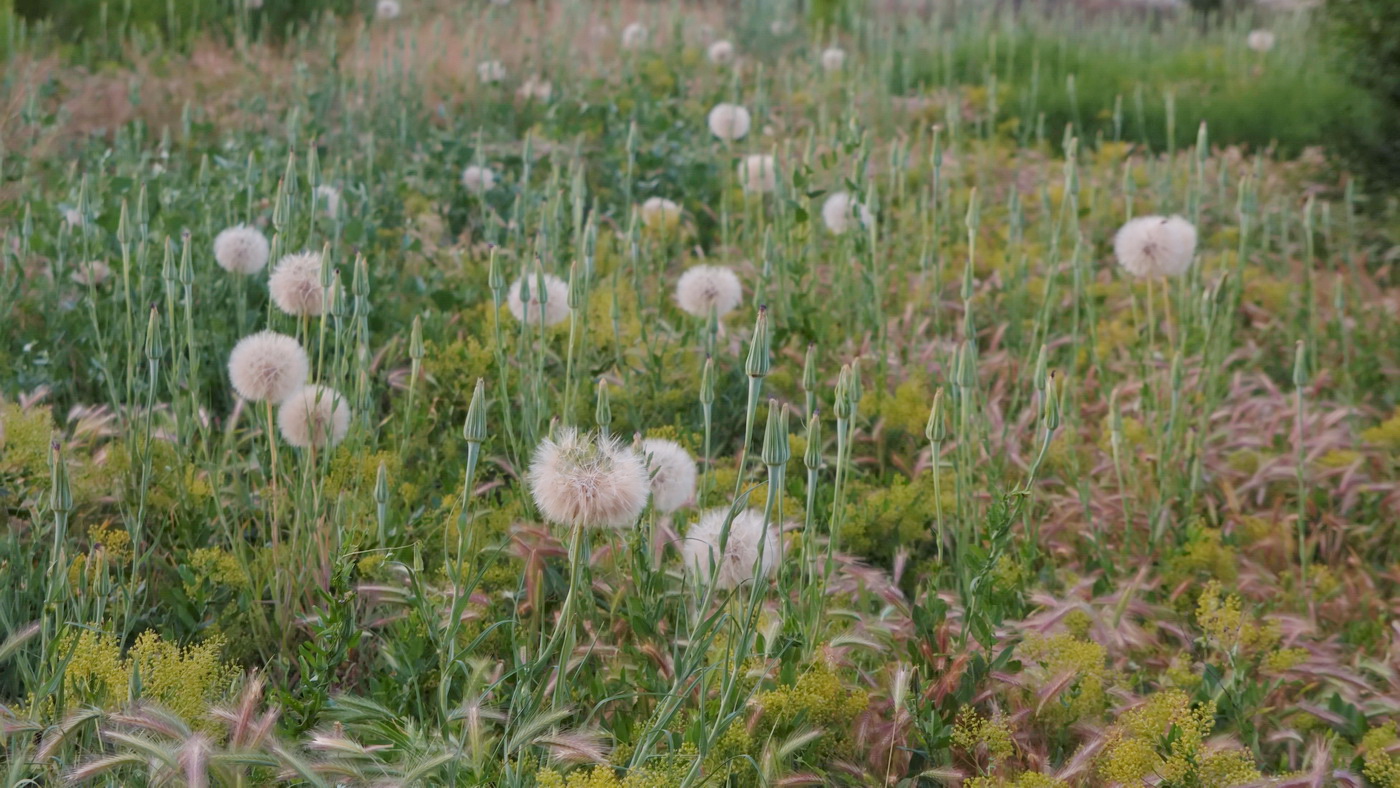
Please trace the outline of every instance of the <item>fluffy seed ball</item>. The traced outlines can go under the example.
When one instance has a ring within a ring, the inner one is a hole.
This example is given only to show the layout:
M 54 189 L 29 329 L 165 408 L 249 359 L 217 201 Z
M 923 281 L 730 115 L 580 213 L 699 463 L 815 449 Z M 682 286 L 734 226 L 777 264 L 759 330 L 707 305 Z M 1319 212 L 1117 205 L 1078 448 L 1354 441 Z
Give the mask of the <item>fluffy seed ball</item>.
M 281 404 L 278 414 L 278 425 L 283 438 L 291 445 L 299 448 L 322 447 L 333 447 L 342 441 L 348 432 L 350 410 L 344 397 L 333 389 L 317 385 L 307 385 L 296 391 Z
M 742 302 L 742 287 L 736 274 L 730 269 L 722 266 L 698 265 L 686 270 L 678 280 L 676 290 L 677 303 L 682 310 L 696 317 L 708 318 L 712 309 L 720 318 L 732 311 Z
M 1248 47 L 1255 52 L 1264 53 L 1273 49 L 1276 42 L 1276 38 L 1274 33 L 1268 30 L 1261 29 L 1257 29 L 1250 32 L 1247 37 L 1246 42 Z
M 333 217 L 338 216 L 341 202 L 340 191 L 332 186 L 323 184 L 316 187 L 315 192 L 317 200 L 324 203 L 327 214 Z
M 237 225 L 221 231 L 216 237 L 214 243 L 214 253 L 217 264 L 226 271 L 247 275 L 258 272 L 266 266 L 270 255 L 269 243 L 265 236 L 255 228 L 244 225 Z
M 548 102 L 552 95 L 552 83 L 538 76 L 531 76 L 525 80 L 517 90 L 517 96 L 526 101 L 534 100 L 541 102 Z
M 230 380 L 235 390 L 243 399 L 255 402 L 269 401 L 276 403 L 285 400 L 303 386 L 309 371 L 309 359 L 301 345 L 293 337 L 270 331 L 263 331 L 245 337 L 236 344 L 230 356 L 228 365 Z
M 649 485 L 647 470 L 640 456 L 612 438 L 565 429 L 556 438 L 543 440 L 536 449 L 529 472 L 529 483 L 536 506 L 546 519 L 559 525 L 622 528 L 635 524 L 647 503 Z
M 828 197 L 823 204 L 822 211 L 823 222 L 830 232 L 837 234 L 842 234 L 852 227 L 857 215 L 862 226 L 868 227 L 874 219 L 868 208 L 854 199 L 847 192 L 835 192 Z
M 471 165 L 464 169 L 461 178 L 464 187 L 470 192 L 480 194 L 490 190 L 494 187 L 496 178 L 493 172 L 484 166 Z
M 71 280 L 77 284 L 85 286 L 98 286 L 110 279 L 113 273 L 111 267 L 105 262 L 98 260 L 93 260 L 78 264 L 78 269 L 70 274 Z
M 776 187 L 776 168 L 774 156 L 765 154 L 754 154 L 746 157 L 738 163 L 738 177 L 743 188 L 746 192 L 757 193 L 765 193 L 773 191 Z
M 477 66 L 477 73 L 479 81 L 486 84 L 491 84 L 498 83 L 504 80 L 506 76 L 506 69 L 499 61 L 495 60 L 481 61 Z
M 659 439 L 646 439 L 641 446 L 648 470 L 651 474 L 650 489 L 653 506 L 660 512 L 669 513 L 690 502 L 696 491 L 697 467 L 694 460 L 686 450 L 674 441 Z
M 643 47 L 648 39 L 648 31 L 646 27 L 638 22 L 634 22 L 625 27 L 622 34 L 622 46 L 626 49 L 637 49 Z
M 660 197 L 652 197 L 643 202 L 640 209 L 641 218 L 643 225 L 650 229 L 663 230 L 673 229 L 679 222 L 681 215 L 681 207 L 673 201 Z
M 320 253 L 314 252 L 286 255 L 275 267 L 269 279 L 269 290 L 274 303 L 286 314 L 294 316 L 316 316 L 322 313 L 325 290 L 321 282 L 322 259 Z
M 820 63 L 824 71 L 830 72 L 834 72 L 842 69 L 846 59 L 846 54 L 844 50 L 838 47 L 831 47 L 824 50 L 820 56 Z
M 556 325 L 568 317 L 570 310 L 567 302 L 568 296 L 568 284 L 558 277 L 550 274 L 544 274 L 545 298 L 542 306 L 539 291 L 539 278 L 532 273 L 517 280 L 510 289 L 507 299 L 508 308 L 517 320 L 537 324 L 541 318 L 541 309 L 543 305 L 543 321 L 546 326 Z M 528 284 L 529 295 L 528 304 L 522 297 L 522 288 Z
M 397 18 L 401 13 L 401 8 L 400 3 L 395 0 L 378 0 L 375 9 L 375 16 L 379 19 L 388 20 Z
M 722 103 L 715 106 L 708 115 L 708 126 L 712 133 L 717 137 L 728 142 L 740 140 L 747 135 L 751 126 L 751 120 L 749 112 L 743 106 L 727 103 Z
M 751 580 L 764 580 L 778 559 L 778 532 L 772 525 L 765 529 L 763 514 L 755 509 L 748 509 L 736 515 L 730 526 L 727 543 L 721 551 L 720 538 L 728 513 L 727 509 L 712 509 L 704 514 L 688 531 L 683 540 L 682 552 L 687 570 L 698 584 L 708 583 L 713 575 L 716 589 L 734 588 Z
M 1175 277 L 1186 273 L 1193 259 L 1197 240 L 1197 232 L 1193 225 L 1182 217 L 1145 216 L 1133 219 L 1124 224 L 1115 236 L 1114 247 L 1119 264 L 1134 276 L 1144 278 Z
M 726 40 L 720 40 L 711 44 L 708 50 L 708 57 L 711 62 L 718 65 L 724 65 L 733 62 L 735 55 L 735 48 L 733 44 Z

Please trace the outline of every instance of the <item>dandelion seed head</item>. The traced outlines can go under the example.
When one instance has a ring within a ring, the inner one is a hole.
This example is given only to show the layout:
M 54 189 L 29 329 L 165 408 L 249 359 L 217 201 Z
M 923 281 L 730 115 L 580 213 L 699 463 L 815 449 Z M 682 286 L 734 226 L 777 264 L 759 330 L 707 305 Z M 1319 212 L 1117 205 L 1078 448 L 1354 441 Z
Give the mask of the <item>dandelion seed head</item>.
M 1142 278 L 1179 277 L 1188 270 L 1194 256 L 1198 233 L 1191 223 L 1179 216 L 1145 216 L 1132 219 L 1123 225 L 1115 236 L 1114 248 L 1119 264 L 1132 275 Z
M 535 324 L 541 320 L 541 302 L 539 290 L 539 277 L 532 271 L 516 281 L 509 290 L 507 301 L 508 308 L 517 320 Z M 568 284 L 553 274 L 544 274 L 545 297 L 543 305 L 543 321 L 546 326 L 553 326 L 567 318 L 570 312 L 568 304 Z M 528 286 L 529 298 L 527 303 L 522 297 L 522 286 Z
M 83 216 L 81 212 L 74 208 L 64 209 L 64 221 L 71 227 L 75 228 L 84 225 Z
M 708 59 L 713 63 L 719 65 L 724 65 L 734 62 L 736 51 L 734 45 L 727 40 L 719 40 L 710 45 L 708 49 Z
M 696 317 L 708 318 L 712 310 L 721 318 L 738 307 L 743 299 L 741 284 L 737 276 L 730 268 L 710 265 L 697 265 L 686 270 L 677 281 L 676 298 L 678 306 L 684 311 Z
M 673 229 L 679 223 L 682 211 L 678 204 L 668 199 L 660 197 L 652 197 L 643 202 L 640 209 L 642 224 L 650 229 L 667 230 Z
M 305 252 L 285 256 L 278 262 L 269 278 L 269 290 L 273 301 L 284 313 L 294 316 L 317 316 L 323 312 L 325 289 L 322 285 L 322 260 L 320 252 Z
M 1246 40 L 1247 46 L 1252 50 L 1259 53 L 1266 53 L 1274 48 L 1276 41 L 1276 37 L 1273 32 L 1265 29 L 1256 29 L 1249 33 Z
M 327 214 L 333 217 L 338 216 L 341 203 L 341 195 L 339 190 L 334 187 L 327 184 L 321 184 L 316 187 L 314 192 L 318 201 L 323 201 Z
M 860 224 L 867 228 L 873 220 L 873 215 L 865 205 L 853 199 L 849 193 L 842 191 L 833 193 L 824 201 L 821 212 L 823 221 L 830 232 L 840 235 L 850 229 L 858 214 Z
M 214 240 L 214 256 L 218 265 L 229 272 L 247 275 L 258 272 L 266 266 L 269 258 L 269 243 L 265 236 L 257 229 L 246 225 L 237 225 L 221 231 Z
M 552 95 L 552 83 L 535 74 L 526 79 L 517 90 L 517 96 L 527 101 L 533 100 L 541 102 L 548 102 Z
M 690 502 L 694 496 L 697 476 L 697 467 L 695 461 L 686 450 L 674 441 L 662 439 L 648 439 L 642 442 L 642 450 L 651 479 L 650 484 L 651 500 L 656 510 L 665 513 L 671 512 Z
M 236 344 L 230 355 L 228 366 L 230 380 L 235 390 L 243 399 L 254 402 L 268 401 L 278 403 L 286 399 L 303 386 L 309 371 L 309 359 L 301 345 L 292 337 L 267 330 L 245 337 Z
M 479 81 L 485 84 L 494 84 L 503 81 L 506 77 L 507 72 L 505 67 L 499 60 L 489 60 L 478 63 L 477 68 L 477 73 Z
M 751 118 L 747 109 L 739 105 L 728 103 L 720 103 L 711 110 L 707 120 L 710 131 L 717 137 L 728 142 L 740 140 L 747 135 L 751 127 Z
M 376 18 L 384 20 L 391 20 L 396 18 L 401 15 L 402 9 L 400 3 L 396 0 L 378 0 L 375 7 L 375 14 Z
M 78 269 L 70 275 L 71 280 L 77 284 L 85 286 L 99 286 L 111 278 L 113 271 L 107 263 L 99 260 L 94 260 L 79 264 Z
M 638 22 L 633 22 L 625 27 L 622 33 L 622 45 L 624 49 L 638 49 L 645 45 L 648 39 L 649 33 L 648 29 L 642 24 Z
M 493 171 L 486 167 L 477 165 L 470 165 L 464 169 L 461 178 L 464 187 L 470 192 L 480 194 L 488 191 L 494 188 L 496 177 Z
M 829 72 L 833 72 L 841 70 L 844 66 L 846 58 L 846 53 L 842 48 L 832 46 L 822 51 L 820 58 L 820 64 L 824 71 Z
M 291 445 L 300 448 L 319 447 L 332 447 L 340 443 L 348 432 L 350 412 L 346 399 L 333 389 L 318 385 L 305 385 L 281 403 L 278 414 L 278 425 L 284 440 Z
M 757 193 L 765 193 L 773 191 L 776 187 L 776 166 L 774 156 L 766 154 L 753 154 L 746 157 L 739 162 L 738 169 L 738 177 L 743 188 L 746 192 Z
M 721 551 L 720 539 L 728 513 L 724 507 L 707 511 L 686 533 L 681 547 L 686 569 L 699 586 L 708 583 L 713 575 L 716 589 L 734 588 L 747 582 L 766 578 L 778 558 L 779 545 L 777 529 L 771 524 L 765 528 L 763 513 L 749 508 L 736 515 L 730 526 L 727 543 Z
M 536 448 L 529 472 L 529 481 L 532 495 L 539 511 L 549 521 L 559 525 L 624 528 L 636 522 L 646 505 L 649 487 L 647 470 L 640 456 L 611 437 L 594 435 L 566 428 L 555 438 L 546 438 Z

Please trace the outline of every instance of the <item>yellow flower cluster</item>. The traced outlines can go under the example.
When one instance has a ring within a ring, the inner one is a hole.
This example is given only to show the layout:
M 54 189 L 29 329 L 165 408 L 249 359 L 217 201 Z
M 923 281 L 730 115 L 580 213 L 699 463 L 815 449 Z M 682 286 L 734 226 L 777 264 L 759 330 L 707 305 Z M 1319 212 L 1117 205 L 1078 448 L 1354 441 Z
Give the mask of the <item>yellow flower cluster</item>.
M 1048 636 L 1033 633 L 1017 648 L 1018 656 L 1028 666 L 1033 684 L 1043 686 L 1068 674 L 1073 676 L 1070 682 L 1045 704 L 1038 715 L 1060 724 L 1067 724 L 1102 714 L 1108 703 L 1107 689 L 1112 683 L 1113 675 L 1106 663 L 1106 651 L 1103 646 L 1065 633 Z
M 793 685 L 779 687 L 759 694 L 755 702 L 762 709 L 765 720 L 779 726 L 792 724 L 800 718 L 808 724 L 820 727 L 848 723 L 865 710 L 868 704 L 868 694 L 862 690 L 848 690 L 831 670 L 818 666 L 801 675 Z
M 1068 783 L 1052 776 L 1035 772 L 1025 772 L 1010 778 L 1004 778 L 989 776 L 978 776 L 967 779 L 962 784 L 963 788 L 1068 788 Z
M 1362 440 L 1369 444 L 1376 445 L 1393 452 L 1400 452 L 1400 407 L 1397 407 L 1393 415 L 1376 426 L 1363 431 L 1361 435 Z
M 1289 648 L 1281 648 L 1271 652 L 1265 656 L 1261 666 L 1265 671 L 1271 673 L 1282 673 L 1304 662 L 1310 654 L 1306 649 L 1299 647 L 1291 647 Z
M 1281 637 L 1276 624 L 1271 622 L 1261 625 L 1247 619 L 1242 610 L 1241 598 L 1234 594 L 1224 595 L 1219 581 L 1210 581 L 1198 599 L 1196 618 L 1209 641 L 1226 651 L 1241 649 L 1245 651 L 1257 651 L 1273 648 Z
M 1099 774 L 1107 781 L 1127 785 L 1143 784 L 1151 779 L 1163 786 L 1199 786 L 1203 788 L 1226 788 L 1251 782 L 1261 777 L 1248 751 L 1239 748 L 1207 749 L 1206 742 L 1214 726 L 1215 708 L 1213 701 L 1193 708 L 1188 694 L 1179 690 L 1168 690 L 1149 697 L 1144 704 L 1124 713 L 1111 730 L 1103 752 L 1098 761 Z
M 1194 580 L 1201 576 L 1226 582 L 1233 581 L 1238 575 L 1237 555 L 1232 547 L 1222 544 L 1220 530 L 1213 528 L 1200 528 L 1194 530 L 1180 552 L 1173 554 L 1167 559 L 1163 577 L 1165 585 L 1172 586 L 1188 580 Z
M 222 640 L 217 638 L 183 648 L 149 631 L 139 636 L 123 659 L 117 638 L 113 635 L 91 630 L 82 630 L 68 637 L 58 652 L 65 654 L 71 649 L 72 655 L 64 675 L 64 685 L 70 709 L 87 703 L 108 710 L 119 708 L 134 699 L 131 695 L 132 686 L 139 686 L 140 697 L 156 702 L 188 721 L 199 721 L 211 705 L 227 694 L 239 673 L 238 668 L 221 660 Z
M 48 479 L 49 455 L 55 430 L 52 415 L 48 408 L 39 407 L 26 410 L 13 403 L 4 403 L 0 408 L 0 463 L 0 469 L 19 474 L 30 486 L 38 488 L 47 484 Z
M 1400 788 L 1400 759 L 1391 754 L 1388 750 L 1400 741 L 1400 733 L 1395 722 L 1389 722 L 1382 726 L 1370 729 L 1362 738 L 1361 747 L 1364 765 L 1363 772 L 1367 779 L 1380 788 Z
M 680 785 L 683 773 L 678 777 L 668 772 L 648 769 L 635 770 L 620 778 L 612 766 L 600 765 L 585 769 L 577 769 L 564 776 L 554 769 L 545 769 L 536 774 L 536 783 L 539 788 L 669 788 Z
M 235 556 L 230 552 L 217 548 L 201 548 L 190 552 L 187 556 L 187 563 L 198 578 L 207 579 L 211 585 L 233 589 L 241 589 L 249 587 L 250 580 Z M 193 593 L 194 589 L 186 584 L 187 593 Z
M 132 556 L 131 535 L 124 530 L 107 523 L 93 524 L 89 530 L 89 537 L 95 550 L 99 545 L 106 552 L 109 563 L 119 563 L 131 561 Z
M 1003 718 L 984 718 L 969 706 L 959 713 L 952 736 L 953 745 L 975 755 L 980 748 L 984 748 L 991 763 L 1009 759 L 1015 754 L 1015 748 L 1010 727 Z

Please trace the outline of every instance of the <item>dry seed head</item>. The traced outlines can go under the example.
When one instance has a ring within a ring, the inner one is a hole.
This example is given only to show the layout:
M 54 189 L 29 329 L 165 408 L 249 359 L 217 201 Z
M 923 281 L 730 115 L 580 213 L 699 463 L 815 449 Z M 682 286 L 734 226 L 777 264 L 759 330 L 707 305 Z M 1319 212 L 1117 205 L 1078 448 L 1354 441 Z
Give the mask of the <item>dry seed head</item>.
M 500 61 L 496 60 L 490 60 L 486 61 L 481 61 L 477 66 L 477 73 L 479 81 L 485 84 L 495 84 L 504 80 L 507 74 L 506 69 Z
M 537 74 L 527 78 L 517 90 L 517 96 L 527 101 L 534 100 L 541 102 L 548 102 L 552 96 L 552 83 Z
M 668 231 L 675 228 L 680 221 L 682 209 L 676 202 L 660 197 L 651 197 L 642 203 L 640 213 L 642 222 L 647 228 Z
M 294 316 L 320 316 L 324 307 L 325 289 L 322 285 L 322 255 L 316 251 L 284 256 L 278 263 L 269 278 L 269 291 L 274 302 L 284 313 Z
M 777 181 L 775 160 L 774 156 L 765 154 L 756 154 L 747 156 L 739 162 L 737 170 L 740 182 L 744 190 L 751 193 L 766 193 L 775 190 Z
M 240 397 L 253 402 L 281 402 L 301 388 L 309 372 L 309 360 L 303 347 L 292 337 L 270 331 L 264 331 L 245 337 L 239 341 L 231 353 L 228 365 L 231 383 Z
M 1184 274 L 1189 268 L 1194 257 L 1197 240 L 1197 232 L 1194 226 L 1182 217 L 1145 216 L 1129 220 L 1117 233 L 1114 240 L 1114 248 L 1119 264 L 1133 276 L 1144 278 L 1174 277 Z
M 378 0 L 375 7 L 375 15 L 377 19 L 389 20 L 397 18 L 402 12 L 400 3 L 396 0 Z
M 715 136 L 727 142 L 733 142 L 744 138 L 748 133 L 751 127 L 751 118 L 747 109 L 740 105 L 728 103 L 720 103 L 711 110 L 707 119 L 709 129 Z
M 645 26 L 639 22 L 633 22 L 625 27 L 622 33 L 622 48 L 631 50 L 640 48 L 646 44 L 648 38 L 649 32 Z
M 778 530 L 770 525 L 765 527 L 763 514 L 755 509 L 747 509 L 737 514 L 730 525 L 727 541 L 721 550 L 720 544 L 728 509 L 718 508 L 707 511 L 686 533 L 681 546 L 686 569 L 698 585 L 707 584 L 713 576 L 716 589 L 727 589 L 736 587 L 752 580 L 765 579 L 778 559 Z
M 217 264 L 226 271 L 246 275 L 256 273 L 265 267 L 269 258 L 269 243 L 265 236 L 255 228 L 244 225 L 237 225 L 221 231 L 216 237 L 214 243 L 214 253 Z
M 488 168 L 476 165 L 470 165 L 464 169 L 461 178 L 463 186 L 471 193 L 480 194 L 489 191 L 495 186 L 495 173 Z
M 711 44 L 708 50 L 708 57 L 711 62 L 718 65 L 723 65 L 731 63 L 735 58 L 735 48 L 733 44 L 727 40 L 720 40 Z
M 687 269 L 677 281 L 676 298 L 678 306 L 684 311 L 696 317 L 707 318 L 712 310 L 721 318 L 740 306 L 743 298 L 742 287 L 736 274 L 725 266 L 697 265 Z
M 822 52 L 820 58 L 820 62 L 823 69 L 828 72 L 834 72 L 842 69 L 846 59 L 846 52 L 842 49 L 838 47 L 829 47 Z
M 694 496 L 697 476 L 697 466 L 690 454 L 676 442 L 662 439 L 648 439 L 642 442 L 642 452 L 651 475 L 650 488 L 653 507 L 660 512 L 669 513 L 689 503 Z
M 570 310 L 568 304 L 569 289 L 567 283 L 558 277 L 551 274 L 543 274 L 544 293 L 543 304 L 539 290 L 541 278 L 537 273 L 530 273 L 519 279 L 512 285 L 507 300 L 508 308 L 517 320 L 537 324 L 541 318 L 541 312 L 543 308 L 543 321 L 546 326 L 552 326 L 561 322 L 569 316 Z M 522 286 L 528 287 L 528 303 L 522 296 Z M 528 283 L 524 282 L 528 276 Z
M 544 439 L 536 448 L 529 472 L 530 489 L 537 507 L 546 519 L 558 525 L 621 528 L 635 524 L 645 507 L 649 490 L 649 479 L 645 464 L 637 453 L 610 437 L 581 433 L 572 428 L 564 428 L 557 437 Z
M 1249 33 L 1246 40 L 1247 46 L 1252 50 L 1259 53 L 1266 53 L 1274 48 L 1276 41 L 1276 37 L 1274 33 L 1265 29 L 1256 29 Z
M 346 399 L 333 389 L 318 385 L 308 385 L 303 387 L 282 403 L 278 413 L 278 425 L 284 439 L 290 444 L 299 448 L 322 447 L 333 447 L 342 441 L 348 432 L 350 412 Z
M 830 194 L 825 201 L 821 211 L 824 224 L 830 232 L 840 235 L 850 229 L 858 215 L 860 224 L 866 228 L 873 222 L 873 215 L 865 205 L 857 201 L 847 192 L 841 191 Z

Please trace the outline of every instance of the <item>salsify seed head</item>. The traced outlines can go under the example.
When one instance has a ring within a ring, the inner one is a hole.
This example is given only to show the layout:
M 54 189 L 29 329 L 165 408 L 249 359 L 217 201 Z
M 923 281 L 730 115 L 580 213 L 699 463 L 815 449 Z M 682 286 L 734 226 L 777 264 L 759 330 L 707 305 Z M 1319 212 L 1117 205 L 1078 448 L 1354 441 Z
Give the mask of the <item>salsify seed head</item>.
M 831 72 L 837 71 L 843 68 L 846 58 L 846 54 L 844 50 L 838 47 L 829 47 L 822 52 L 819 60 L 824 71 Z
M 318 447 L 332 447 L 338 444 L 345 438 L 349 428 L 350 409 L 344 397 L 333 389 L 318 385 L 307 385 L 296 391 L 281 404 L 278 414 L 278 426 L 283 437 L 289 444 L 301 448 Z
M 288 398 L 303 386 L 309 371 L 309 359 L 301 345 L 292 337 L 271 331 L 263 331 L 243 338 L 237 343 L 230 355 L 228 366 L 231 383 L 238 395 L 249 401 L 278 403 Z
M 721 550 L 720 540 L 729 509 L 718 508 L 707 511 L 686 533 L 681 548 L 686 568 L 698 585 L 708 584 L 712 576 L 717 589 L 734 588 L 747 582 L 766 578 L 779 557 L 778 529 L 772 524 L 765 526 L 763 513 L 753 508 L 739 512 L 731 522 L 727 541 Z
M 697 317 L 708 318 L 712 310 L 721 318 L 738 307 L 743 299 L 742 288 L 737 275 L 728 267 L 708 265 L 698 265 L 687 269 L 677 281 L 676 296 L 678 306 L 687 313 Z
M 1132 275 L 1142 278 L 1179 277 L 1188 270 L 1194 257 L 1198 232 L 1190 222 L 1179 216 L 1145 216 L 1132 219 L 1125 223 L 1115 236 L 1114 249 L 1119 264 Z
M 722 103 L 715 106 L 710 112 L 707 120 L 710 131 L 717 137 L 728 142 L 740 140 L 747 135 L 751 127 L 751 118 L 747 109 L 739 105 L 728 103 Z
M 774 156 L 765 154 L 754 154 L 745 157 L 738 163 L 738 176 L 744 191 L 754 193 L 765 193 L 773 191 L 776 187 L 776 166 Z
M 536 449 L 529 470 L 530 489 L 537 508 L 546 519 L 556 524 L 570 526 L 624 528 L 636 523 L 646 505 L 649 491 L 648 471 L 640 455 L 612 438 L 565 428 L 556 437 L 543 439 Z
M 633 22 L 625 27 L 622 33 L 622 45 L 624 49 L 638 49 L 645 45 L 648 39 L 649 33 L 648 29 L 640 22 Z
M 684 448 L 674 441 L 662 439 L 647 439 L 642 442 L 642 450 L 650 476 L 651 503 L 658 512 L 669 513 L 689 503 L 694 498 L 697 476 L 696 462 Z
M 322 255 L 318 252 L 305 252 L 285 256 L 278 262 L 269 279 L 269 290 L 273 301 L 284 313 L 294 316 L 316 316 L 323 313 L 325 290 L 322 285 Z
M 710 45 L 708 49 L 708 57 L 711 62 L 718 65 L 723 65 L 731 63 L 735 58 L 735 48 L 733 44 L 727 40 L 719 40 Z
M 642 203 L 640 213 L 643 225 L 650 229 L 659 230 L 666 230 L 673 229 L 679 222 L 682 210 L 678 204 L 668 199 L 661 197 L 651 197 Z
M 516 319 L 534 325 L 540 321 L 543 308 L 543 321 L 546 326 L 554 326 L 569 317 L 570 310 L 568 303 L 569 289 L 567 283 L 558 277 L 551 274 L 543 274 L 543 282 L 545 290 L 543 305 L 540 292 L 540 277 L 532 272 L 524 275 L 513 284 L 508 294 L 507 303 L 509 310 Z M 528 289 L 528 299 L 523 298 L 523 289 Z
M 858 215 L 860 224 L 867 228 L 873 220 L 873 215 L 867 207 L 856 200 L 847 192 L 840 191 L 831 194 L 823 203 L 822 212 L 823 222 L 829 231 L 838 235 L 847 232 L 854 224 Z
M 266 266 L 270 253 L 268 240 L 258 229 L 244 225 L 237 225 L 224 230 L 217 235 L 214 242 L 214 253 L 217 264 L 226 271 L 246 275 L 258 272 Z
M 464 169 L 461 178 L 464 188 L 475 194 L 482 194 L 492 189 L 495 185 L 496 177 L 493 171 L 486 167 L 477 165 L 470 165 Z

